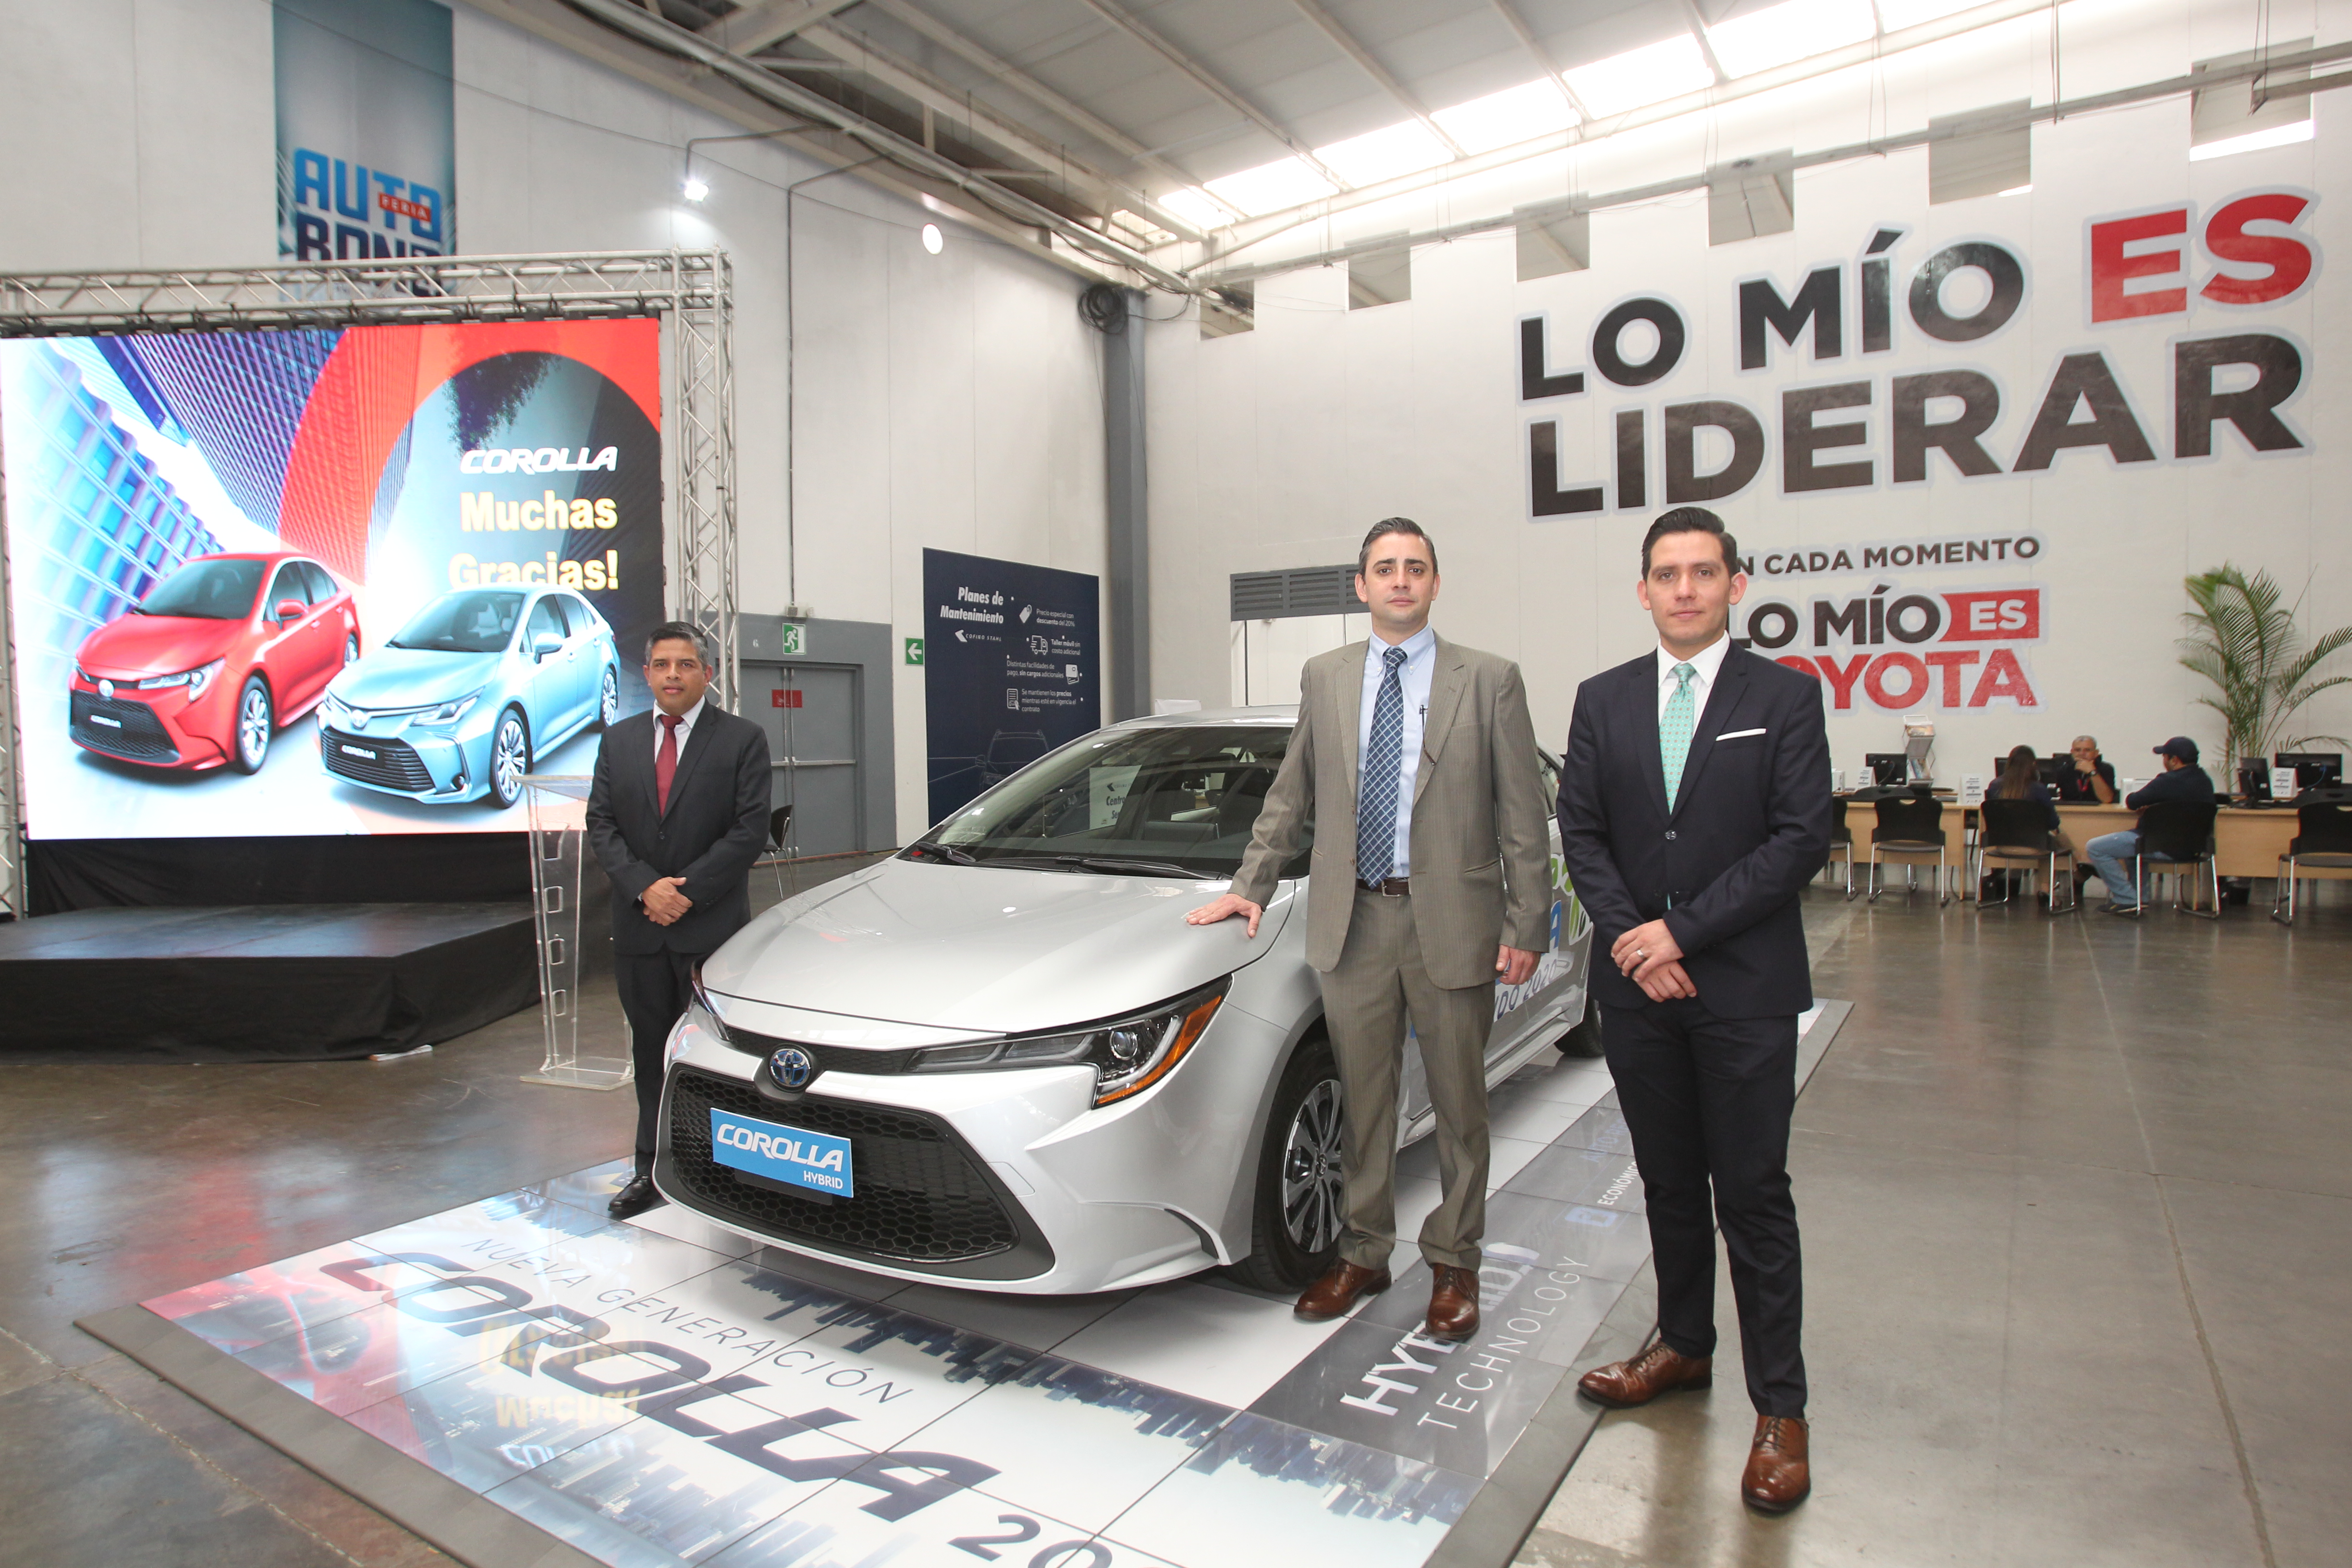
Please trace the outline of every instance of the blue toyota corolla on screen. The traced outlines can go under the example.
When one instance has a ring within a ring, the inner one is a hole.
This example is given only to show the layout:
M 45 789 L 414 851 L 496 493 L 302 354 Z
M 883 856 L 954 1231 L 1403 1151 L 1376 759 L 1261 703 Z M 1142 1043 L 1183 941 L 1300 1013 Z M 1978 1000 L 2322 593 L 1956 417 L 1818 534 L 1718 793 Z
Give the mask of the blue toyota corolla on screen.
M 334 679 L 320 706 L 320 756 L 330 773 L 369 788 L 425 801 L 456 803 L 485 799 L 501 809 L 516 803 L 534 756 L 551 751 L 592 722 L 609 724 L 620 717 L 617 652 L 611 626 L 581 595 L 562 589 L 521 587 L 459 589 L 427 603 L 401 630 Z

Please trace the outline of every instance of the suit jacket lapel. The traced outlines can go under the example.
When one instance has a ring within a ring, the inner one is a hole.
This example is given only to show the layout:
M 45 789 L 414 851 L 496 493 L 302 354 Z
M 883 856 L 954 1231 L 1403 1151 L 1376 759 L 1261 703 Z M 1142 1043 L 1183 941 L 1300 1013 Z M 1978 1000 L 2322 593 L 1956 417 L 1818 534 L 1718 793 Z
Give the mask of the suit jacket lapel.
M 1440 637 L 1434 640 L 1433 681 L 1429 704 L 1423 715 L 1422 760 L 1416 771 L 1413 799 L 1416 805 L 1435 771 L 1433 767 L 1445 744 L 1468 687 L 1467 662 L 1454 647 Z
M 692 727 L 680 755 L 668 795 L 667 807 L 661 812 L 664 817 L 677 807 L 689 774 L 712 744 L 711 732 L 717 727 L 714 721 L 719 712 L 714 704 L 706 704 L 703 712 Z
M 1665 795 L 1660 742 L 1659 711 L 1660 678 L 1654 652 L 1645 658 L 1632 669 L 1627 700 L 1633 705 L 1630 732 L 1640 739 L 1640 763 L 1653 803 L 1662 818 L 1671 816 Z
M 1695 787 L 1714 744 L 1714 737 L 1720 732 L 1747 690 L 1748 668 L 1739 648 L 1727 649 L 1696 728 L 1686 758 L 1673 815 L 1676 816 L 1696 793 Z
M 1351 795 L 1360 794 L 1360 728 L 1361 721 L 1362 684 L 1366 643 L 1349 644 L 1339 652 L 1343 657 L 1336 659 L 1332 696 L 1337 704 L 1340 752 Z
M 611 742 L 618 751 L 618 777 L 630 787 L 641 793 L 648 812 L 658 811 L 654 747 L 659 732 L 655 710 L 625 720 L 612 732 Z

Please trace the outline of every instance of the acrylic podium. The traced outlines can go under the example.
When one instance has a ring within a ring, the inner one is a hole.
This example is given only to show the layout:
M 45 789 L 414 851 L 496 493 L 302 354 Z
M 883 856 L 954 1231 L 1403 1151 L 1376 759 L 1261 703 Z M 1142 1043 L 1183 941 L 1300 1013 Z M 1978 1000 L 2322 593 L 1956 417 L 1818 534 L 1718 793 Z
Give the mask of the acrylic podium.
M 625 1024 L 618 1057 L 580 1054 L 580 984 L 583 971 L 581 924 L 583 880 L 585 870 L 585 808 L 593 780 L 586 775 L 525 775 L 525 779 L 545 1054 L 543 1066 L 522 1081 L 593 1089 L 612 1089 L 633 1080 L 632 1059 Z

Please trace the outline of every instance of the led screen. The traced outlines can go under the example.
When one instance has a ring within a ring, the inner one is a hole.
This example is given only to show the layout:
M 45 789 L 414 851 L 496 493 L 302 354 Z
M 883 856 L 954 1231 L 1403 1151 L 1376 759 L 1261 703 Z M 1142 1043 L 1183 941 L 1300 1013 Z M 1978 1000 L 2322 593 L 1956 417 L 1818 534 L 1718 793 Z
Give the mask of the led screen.
M 658 323 L 649 320 L 142 335 L 0 342 L 0 436 L 26 822 L 33 837 L 90 838 L 512 830 L 523 826 L 522 773 L 589 772 L 601 727 L 649 702 L 638 670 L 644 634 L 661 619 Z

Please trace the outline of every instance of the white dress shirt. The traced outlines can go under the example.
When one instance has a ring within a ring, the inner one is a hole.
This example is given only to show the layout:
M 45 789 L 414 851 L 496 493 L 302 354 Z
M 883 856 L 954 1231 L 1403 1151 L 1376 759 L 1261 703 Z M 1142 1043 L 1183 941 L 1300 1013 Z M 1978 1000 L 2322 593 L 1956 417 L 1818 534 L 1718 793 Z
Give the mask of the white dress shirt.
M 1659 719 L 1663 721 L 1666 704 L 1678 687 L 1673 672 L 1679 663 L 1690 663 L 1696 672 L 1690 682 L 1694 724 L 1705 711 L 1710 691 L 1731 645 L 1727 632 L 1706 648 L 1687 659 L 1679 659 L 1661 644 L 1656 650 L 1659 684 L 1657 700 Z
M 1433 628 L 1426 626 L 1400 645 L 1408 655 L 1399 672 L 1403 705 L 1394 849 L 1390 876 L 1402 879 L 1410 877 L 1410 825 L 1418 763 L 1423 749 L 1425 719 L 1433 677 L 1435 636 Z M 1374 635 L 1368 642 L 1360 713 L 1359 747 L 1360 769 L 1369 750 L 1379 692 L 1386 673 L 1385 651 L 1391 646 Z M 1362 795 L 1360 775 L 1359 800 Z
M 682 759 L 688 739 L 707 703 L 707 699 L 700 699 L 685 713 L 676 729 L 677 757 Z M 657 763 L 663 747 L 664 738 L 669 731 L 662 722 L 663 714 L 656 707 L 654 716 L 654 754 Z

